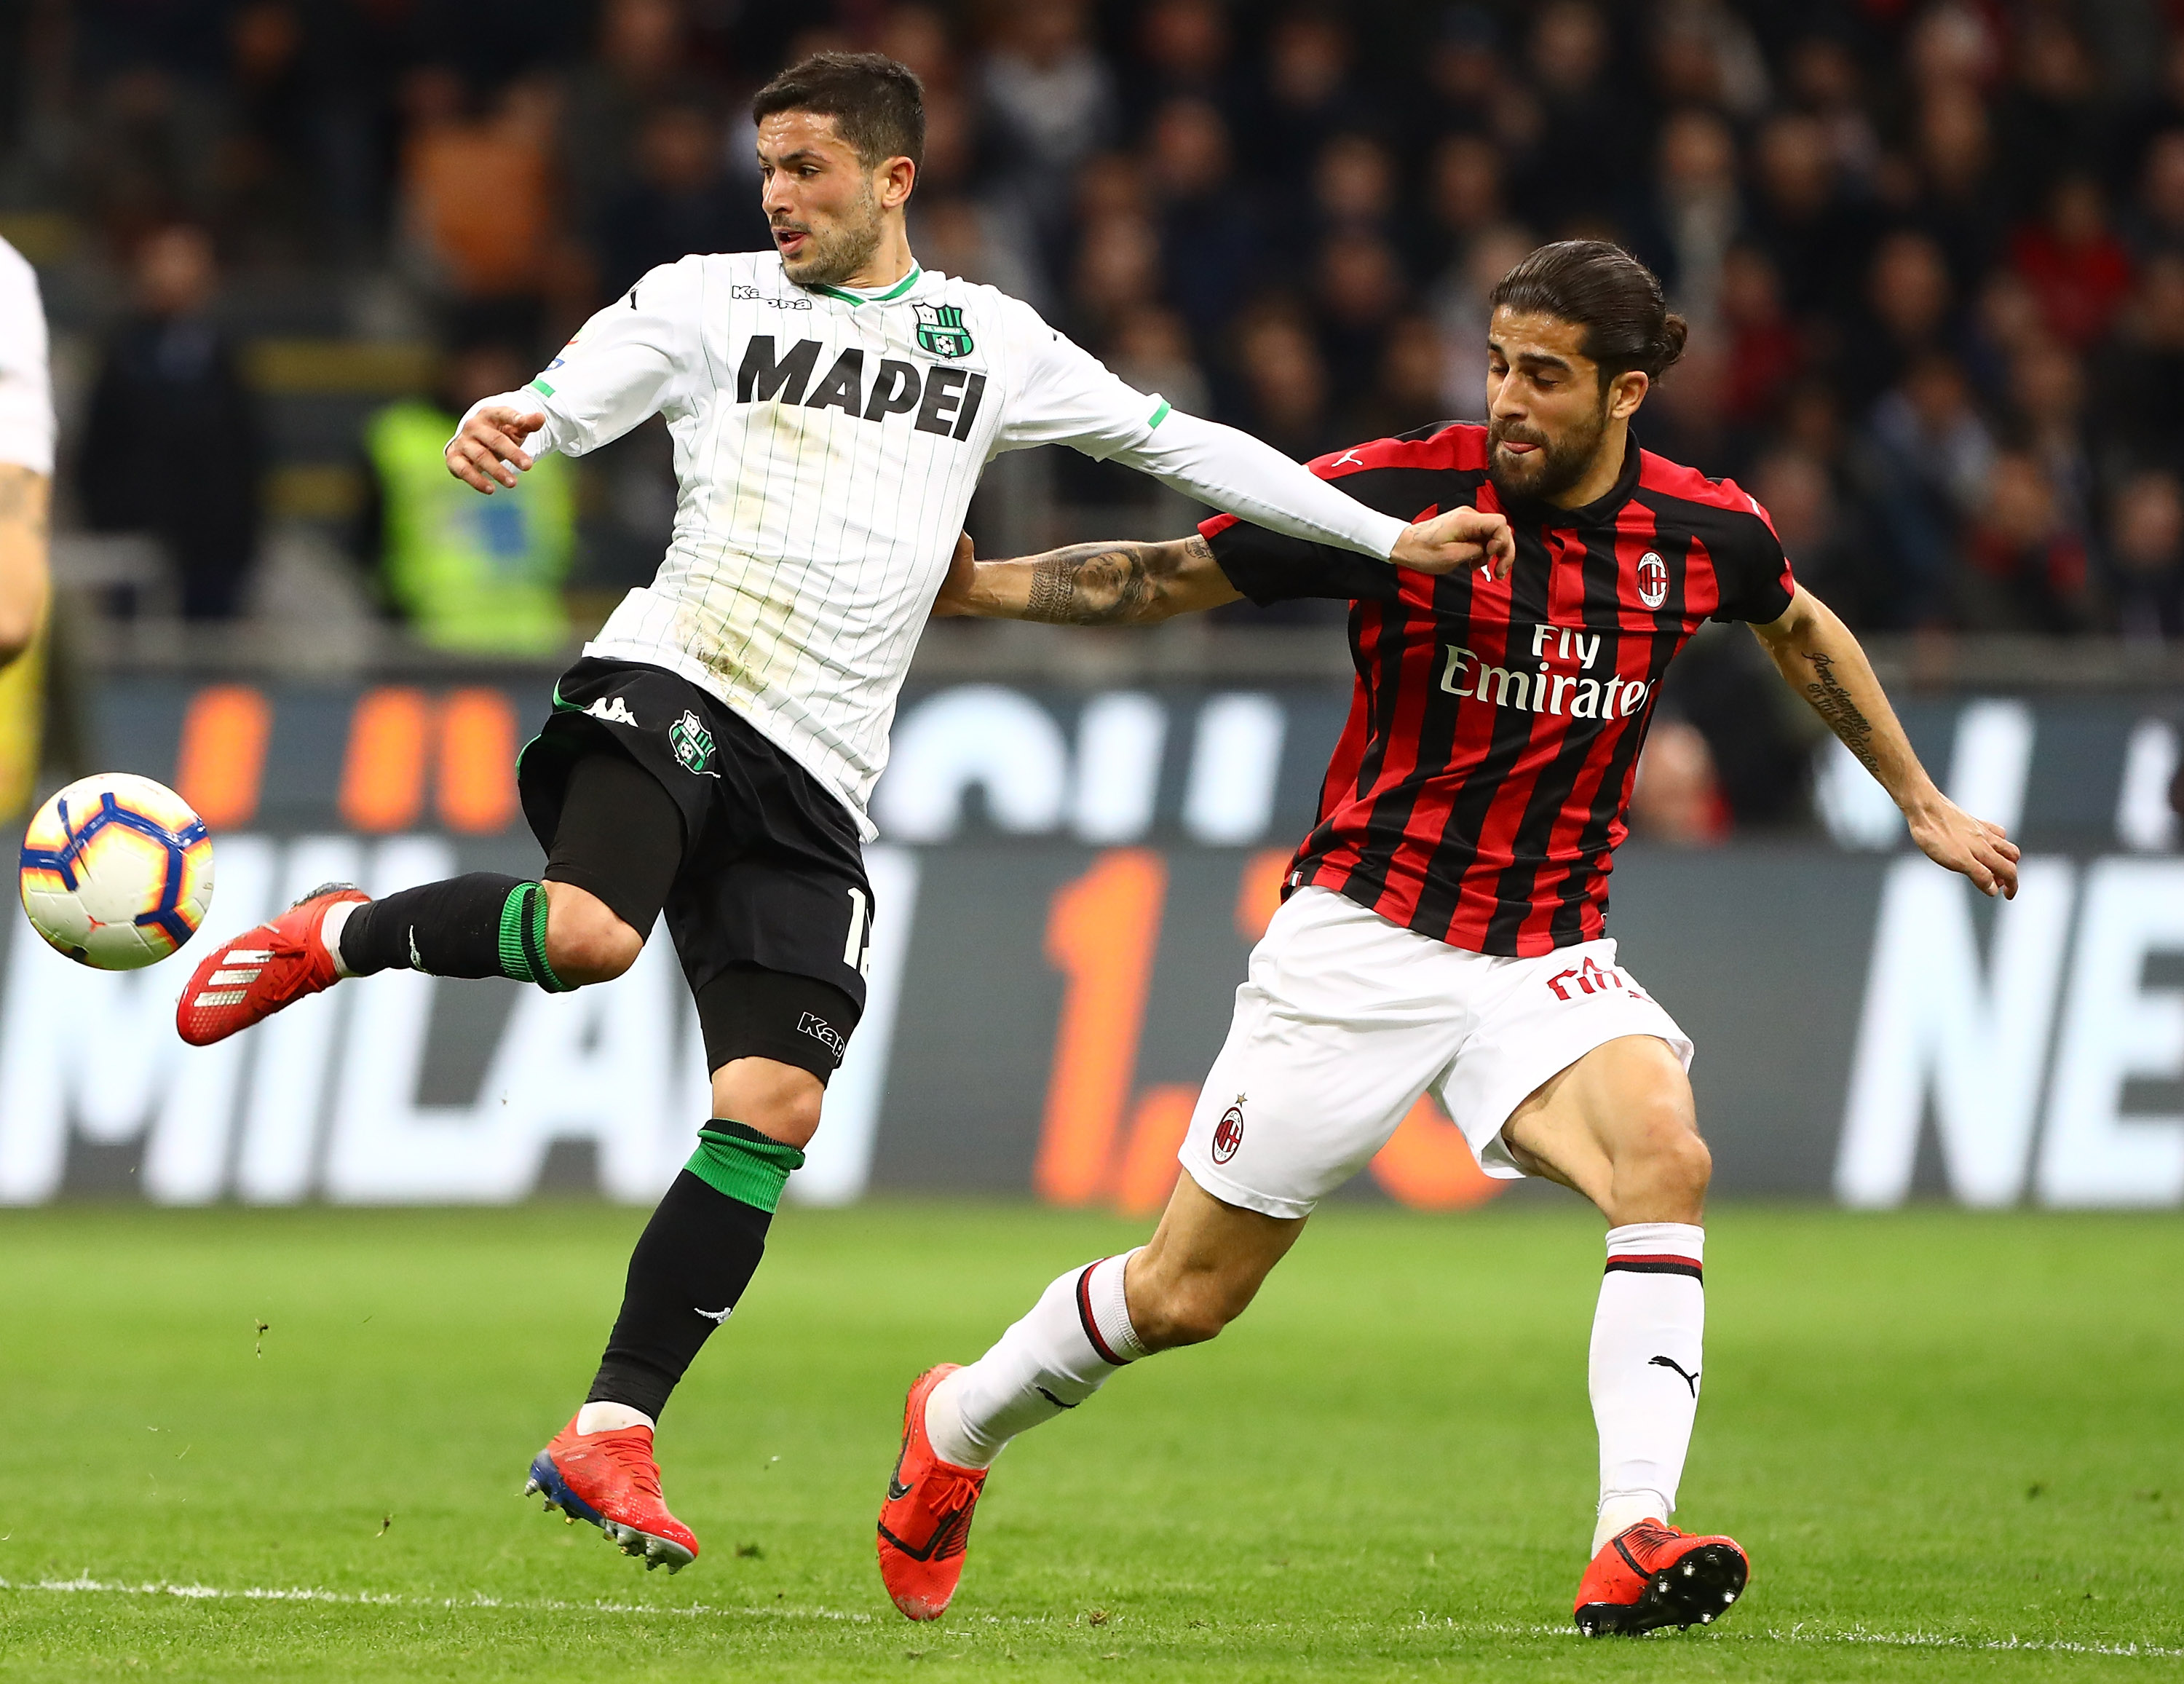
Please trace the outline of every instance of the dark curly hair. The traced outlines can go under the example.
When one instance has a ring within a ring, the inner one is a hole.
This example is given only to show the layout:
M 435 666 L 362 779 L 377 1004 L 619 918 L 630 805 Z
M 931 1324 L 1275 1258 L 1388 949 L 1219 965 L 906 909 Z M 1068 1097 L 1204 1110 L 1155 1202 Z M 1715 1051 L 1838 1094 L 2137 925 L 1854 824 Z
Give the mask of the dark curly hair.
M 833 117 L 838 131 L 866 169 L 875 169 L 888 158 L 905 155 L 921 166 L 926 131 L 922 81 L 907 66 L 883 54 L 824 52 L 811 55 L 781 72 L 755 94 L 751 105 L 755 122 L 785 111 L 805 111 Z
M 1683 354 L 1688 333 L 1685 320 L 1667 309 L 1661 283 L 1649 269 L 1618 245 L 1598 240 L 1567 240 L 1541 246 L 1530 253 L 1501 280 L 1490 298 L 1491 307 L 1550 315 L 1585 328 L 1584 354 L 1597 364 L 1602 387 L 1623 373 L 1638 370 L 1657 379 Z

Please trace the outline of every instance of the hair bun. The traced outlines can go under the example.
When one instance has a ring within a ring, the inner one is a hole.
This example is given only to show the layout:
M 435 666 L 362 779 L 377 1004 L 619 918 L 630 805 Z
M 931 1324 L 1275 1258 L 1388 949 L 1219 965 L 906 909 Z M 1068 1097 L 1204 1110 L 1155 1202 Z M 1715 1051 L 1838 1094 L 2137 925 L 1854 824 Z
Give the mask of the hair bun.
M 1646 371 L 1652 377 L 1657 378 L 1680 359 L 1684 353 L 1689 336 L 1688 322 L 1680 315 L 1671 312 L 1664 315 L 1658 346 L 1652 365 Z

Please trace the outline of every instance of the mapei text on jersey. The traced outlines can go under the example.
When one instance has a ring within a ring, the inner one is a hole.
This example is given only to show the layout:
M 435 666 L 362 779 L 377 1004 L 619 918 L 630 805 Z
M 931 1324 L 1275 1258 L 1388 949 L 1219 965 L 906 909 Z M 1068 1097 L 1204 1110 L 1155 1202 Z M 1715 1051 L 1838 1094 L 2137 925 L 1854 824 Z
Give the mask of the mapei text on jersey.
M 746 343 L 737 377 L 737 403 L 772 402 L 819 410 L 838 408 L 854 418 L 881 423 L 894 415 L 913 415 L 916 429 L 961 441 L 969 438 L 987 386 L 987 376 L 960 368 L 882 358 L 866 387 L 865 352 L 855 347 L 841 351 L 824 374 L 815 376 L 822 347 L 817 339 L 801 339 L 778 354 L 775 336 L 755 333 Z

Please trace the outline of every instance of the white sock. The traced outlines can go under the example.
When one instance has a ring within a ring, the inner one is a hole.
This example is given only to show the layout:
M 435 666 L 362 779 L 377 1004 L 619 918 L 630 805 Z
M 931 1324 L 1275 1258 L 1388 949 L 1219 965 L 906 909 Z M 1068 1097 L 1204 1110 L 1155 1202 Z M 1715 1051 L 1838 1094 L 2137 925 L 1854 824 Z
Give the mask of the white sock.
M 632 1407 L 609 1400 L 586 1402 L 580 1409 L 576 1419 L 576 1430 L 580 1435 L 614 1431 L 640 1426 L 649 1429 L 655 1426 L 655 1419 Z
M 1702 1279 L 1703 1229 L 1689 1224 L 1648 1223 L 1617 1227 L 1607 1235 L 1607 1259 L 1591 1336 L 1589 1368 L 1590 1392 L 1599 1437 L 1601 1500 L 1592 1549 L 1596 1553 L 1610 1537 L 1642 1518 L 1665 1520 L 1672 1514 L 1692 1430 L 1701 1376 L 1704 1313 Z
M 1130 1323 L 1123 1288 L 1125 1267 L 1135 1251 L 1071 1270 L 1051 1284 L 1028 1313 L 1011 1326 L 981 1358 L 942 1380 L 928 1395 L 925 1426 L 936 1453 L 944 1460 L 964 1467 L 987 1468 L 1011 1437 L 1084 1401 L 1123 1364 L 1147 1354 Z
M 337 978 L 349 979 L 355 975 L 343 959 L 339 944 L 342 932 L 350 915 L 366 902 L 344 901 L 330 906 L 322 917 L 318 934 L 322 945 L 332 956 Z

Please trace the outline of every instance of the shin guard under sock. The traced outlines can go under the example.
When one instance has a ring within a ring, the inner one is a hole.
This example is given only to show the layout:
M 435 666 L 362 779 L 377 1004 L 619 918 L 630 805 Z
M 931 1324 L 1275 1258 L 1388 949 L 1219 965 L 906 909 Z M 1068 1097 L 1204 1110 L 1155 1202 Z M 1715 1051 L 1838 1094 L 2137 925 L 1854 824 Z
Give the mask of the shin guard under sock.
M 978 1361 L 943 1379 L 928 1395 L 926 1425 L 937 1455 L 959 1466 L 986 1467 L 1011 1437 L 1084 1402 L 1122 1366 L 1147 1354 L 1129 1319 L 1124 1290 L 1125 1269 L 1134 1251 L 1070 1271 L 1052 1283 L 1028 1314 L 1012 1325 Z
M 622 1305 L 587 1402 L 620 1402 L 657 1420 L 670 1394 L 707 1339 L 738 1303 L 763 1255 L 766 1236 L 788 1175 L 803 1163 L 802 1152 L 739 1124 L 717 1121 L 701 1132 L 699 1148 L 659 1204 L 632 1255 Z
M 455 978 L 504 977 L 537 984 L 550 992 L 566 991 L 545 958 L 547 902 L 542 884 L 496 873 L 479 873 L 418 886 L 357 906 L 341 928 L 337 940 L 341 967 L 349 975 L 360 976 L 390 968 L 409 968 L 432 975 Z
M 1691 1434 L 1702 1377 L 1704 1302 L 1702 1281 L 1703 1229 L 1691 1224 L 1648 1223 L 1619 1226 L 1607 1233 L 1607 1256 L 1591 1343 L 1588 1383 L 1599 1436 L 1601 1485 L 1600 1531 L 1617 1530 L 1649 1514 L 1664 1520 L 1672 1514 Z

